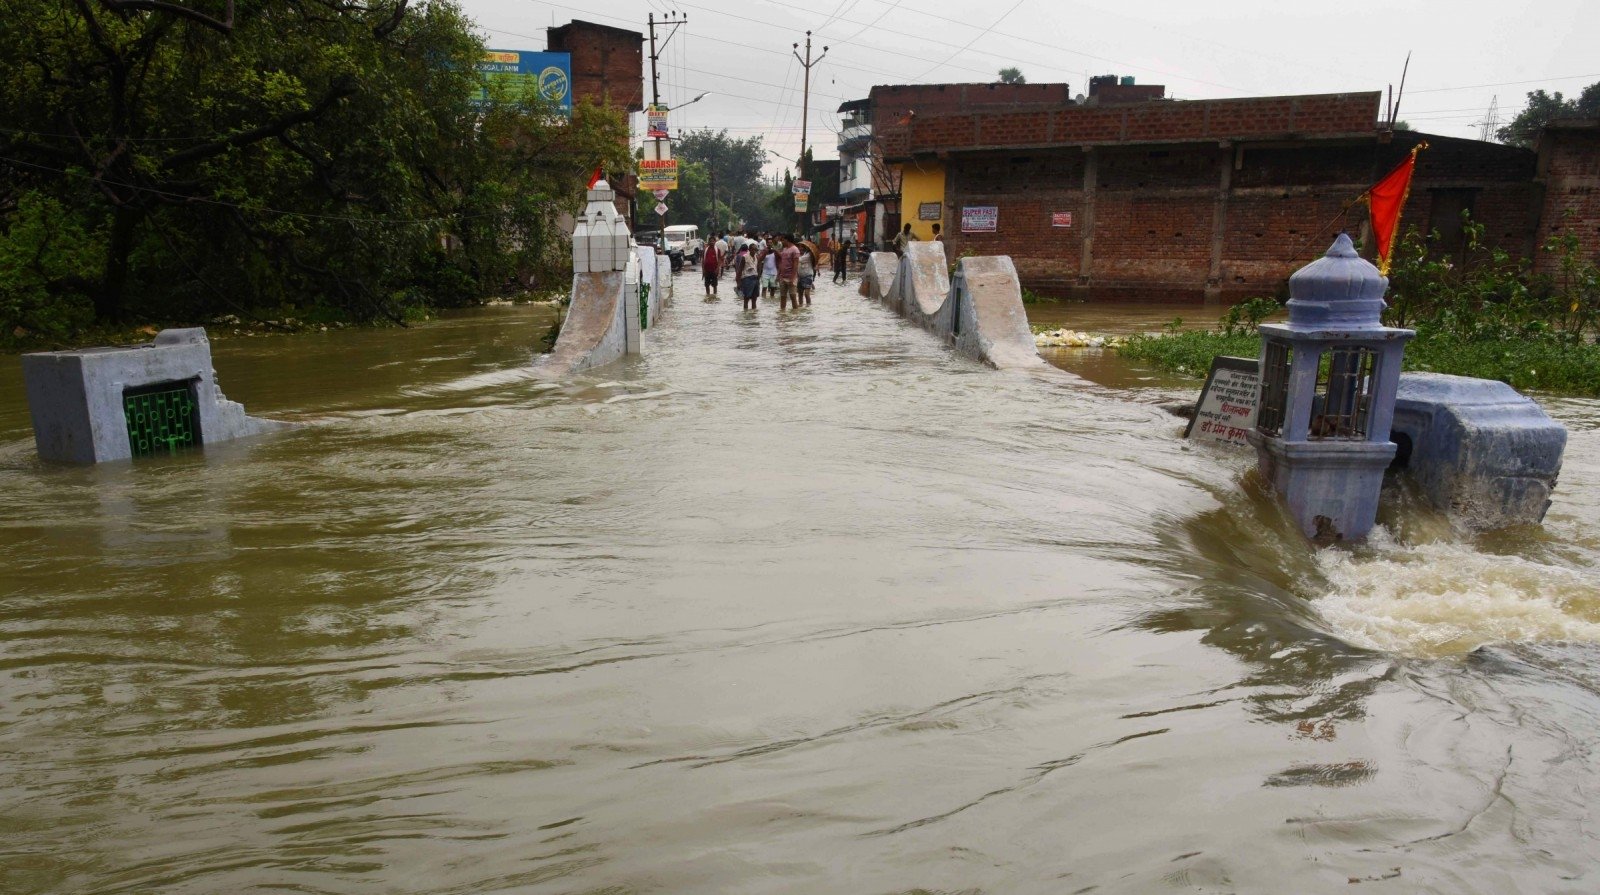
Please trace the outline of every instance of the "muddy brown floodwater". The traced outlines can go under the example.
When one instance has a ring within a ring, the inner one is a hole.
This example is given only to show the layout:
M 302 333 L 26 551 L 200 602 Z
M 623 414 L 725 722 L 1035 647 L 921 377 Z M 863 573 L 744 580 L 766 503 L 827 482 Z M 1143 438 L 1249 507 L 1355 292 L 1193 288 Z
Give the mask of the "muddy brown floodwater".
M 991 892 L 1592 892 L 1600 889 L 1600 760 L 1600 401 L 1549 401 L 1573 433 L 1555 506 L 1543 529 L 1471 538 L 1395 496 L 1378 539 L 1364 549 L 1313 554 L 1257 490 L 1247 456 L 1187 446 L 1157 403 L 1194 387 L 1087 353 L 1052 355 L 1090 378 L 1069 383 L 989 372 L 845 289 L 825 286 L 809 312 L 741 314 L 734 299 L 702 303 L 691 271 L 644 356 L 555 387 L 525 375 L 549 311 L 492 308 L 408 330 L 220 340 L 215 355 L 222 385 L 253 412 L 314 423 L 290 434 L 183 456 L 82 470 L 36 462 L 14 357 L 0 368 L 0 892 L 17 893 Z

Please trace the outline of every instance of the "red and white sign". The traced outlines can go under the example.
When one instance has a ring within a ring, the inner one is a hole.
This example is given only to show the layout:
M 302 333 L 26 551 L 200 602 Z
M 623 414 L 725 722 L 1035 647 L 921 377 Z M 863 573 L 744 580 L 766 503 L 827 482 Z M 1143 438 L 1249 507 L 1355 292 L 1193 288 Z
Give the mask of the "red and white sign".
M 1055 228 L 1068 228 L 1072 227 L 1073 221 L 1073 216 L 1072 212 L 1054 212 L 1051 216 L 1051 226 Z

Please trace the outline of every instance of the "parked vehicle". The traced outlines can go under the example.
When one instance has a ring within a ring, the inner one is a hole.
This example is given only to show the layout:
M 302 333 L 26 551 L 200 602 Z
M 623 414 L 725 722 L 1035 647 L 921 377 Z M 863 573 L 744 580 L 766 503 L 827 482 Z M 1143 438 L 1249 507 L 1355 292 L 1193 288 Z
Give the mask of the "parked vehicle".
M 669 250 L 675 247 L 679 249 L 685 257 L 698 264 L 705 245 L 696 225 L 671 225 L 664 229 L 665 239 Z
M 663 240 L 661 231 L 655 230 L 642 230 L 635 233 L 633 237 L 636 244 L 655 247 L 659 253 L 664 253 L 668 256 L 673 272 L 678 272 L 683 268 L 686 259 L 682 247 L 674 246 L 670 240 Z

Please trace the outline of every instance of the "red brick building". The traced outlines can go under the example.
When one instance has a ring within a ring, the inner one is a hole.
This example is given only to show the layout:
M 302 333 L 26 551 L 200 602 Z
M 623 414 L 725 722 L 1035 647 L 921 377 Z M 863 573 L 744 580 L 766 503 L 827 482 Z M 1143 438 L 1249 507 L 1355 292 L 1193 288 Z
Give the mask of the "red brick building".
M 1542 190 L 1541 213 L 1537 237 L 1541 245 L 1552 236 L 1570 233 L 1577 236 L 1581 256 L 1591 260 L 1600 258 L 1600 119 L 1564 119 L 1550 123 L 1541 134 L 1538 143 L 1538 184 Z M 1556 273 L 1560 257 L 1547 253 L 1539 253 L 1535 262 L 1536 271 Z
M 547 49 L 551 52 L 565 52 L 571 55 L 573 101 L 588 100 L 598 105 L 619 108 L 629 113 L 643 111 L 643 35 L 638 32 L 574 19 L 567 25 L 547 28 Z
M 900 165 L 909 182 L 937 170 L 942 188 L 944 232 L 951 254 L 1010 254 L 1027 286 L 1044 294 L 1114 299 L 1237 299 L 1283 292 L 1289 274 L 1321 253 L 1341 228 L 1360 236 L 1366 227 L 1366 210 L 1354 200 L 1425 138 L 1432 147 L 1421 156 L 1402 225 L 1434 229 L 1459 240 L 1462 209 L 1487 225 L 1490 242 L 1522 256 L 1535 254 L 1546 206 L 1557 200 L 1538 183 L 1538 155 L 1516 147 L 1379 129 L 1378 92 L 1185 101 L 1162 100 L 1159 87 L 1096 82 L 1094 95 L 1076 103 L 1066 99 L 1065 85 L 1022 85 L 1039 91 L 984 94 L 985 85 L 873 89 L 876 137 L 886 160 Z M 1568 204 L 1594 202 L 1594 132 L 1575 130 L 1556 137 L 1546 180 L 1589 185 Z M 963 209 L 996 209 L 994 232 L 962 232 Z M 964 104 L 947 99 L 974 89 L 994 101 Z

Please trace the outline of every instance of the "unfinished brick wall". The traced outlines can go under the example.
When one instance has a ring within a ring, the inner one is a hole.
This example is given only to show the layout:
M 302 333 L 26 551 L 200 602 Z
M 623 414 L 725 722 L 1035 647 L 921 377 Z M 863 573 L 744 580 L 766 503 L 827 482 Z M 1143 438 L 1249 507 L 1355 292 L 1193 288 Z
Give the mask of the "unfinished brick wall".
M 1536 239 L 1541 247 L 1553 236 L 1571 234 L 1578 238 L 1580 257 L 1592 262 L 1600 262 L 1600 121 L 1558 123 L 1543 134 L 1539 146 L 1539 177 L 1543 190 L 1540 219 Z M 1535 270 L 1553 274 L 1559 271 L 1560 258 L 1552 253 L 1536 252 Z
M 596 104 L 636 112 L 644 110 L 642 34 L 623 29 L 577 20 L 566 25 L 547 29 L 547 48 L 553 52 L 571 53 L 574 101 L 587 100 Z
M 1026 286 L 1045 295 L 1156 300 L 1234 299 L 1285 294 L 1287 276 L 1322 253 L 1341 228 L 1359 237 L 1366 231 L 1367 209 L 1356 197 L 1404 158 L 1421 135 L 1401 134 L 1386 142 L 1375 136 L 1319 141 L 1219 144 L 1215 141 L 1139 146 L 1062 147 L 952 154 L 946 164 L 946 239 L 953 257 L 962 253 L 1011 255 Z M 1485 241 L 1522 256 L 1531 249 L 1537 209 L 1532 152 L 1453 138 L 1428 137 L 1433 146 L 1423 154 L 1401 225 L 1426 230 L 1438 221 L 1456 221 L 1463 204 L 1486 225 Z M 992 234 L 961 234 L 961 207 L 990 204 L 999 208 L 999 231 Z M 1053 227 L 1051 215 L 1071 211 L 1073 227 Z M 1573 170 L 1571 163 L 1552 163 L 1555 171 Z M 1093 158 L 1094 178 L 1085 177 Z

